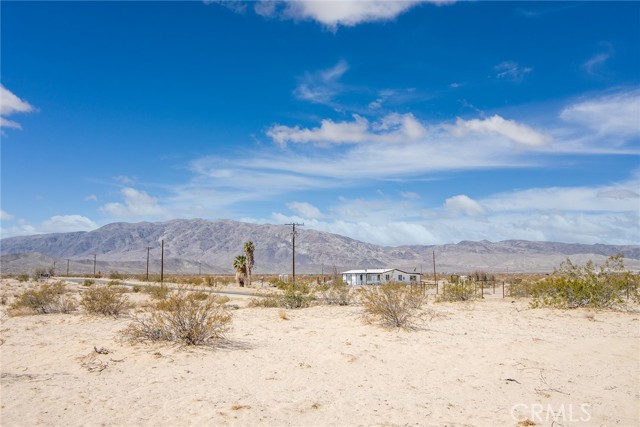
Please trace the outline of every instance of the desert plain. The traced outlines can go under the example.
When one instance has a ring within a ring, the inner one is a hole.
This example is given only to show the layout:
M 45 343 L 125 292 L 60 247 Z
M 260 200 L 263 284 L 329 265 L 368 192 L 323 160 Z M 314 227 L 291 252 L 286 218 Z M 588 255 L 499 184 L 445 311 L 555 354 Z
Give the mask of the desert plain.
M 293 310 L 247 307 L 248 297 L 230 295 L 233 317 L 232 330 L 213 346 L 197 347 L 163 343 L 130 343 L 121 334 L 149 297 L 145 293 L 128 294 L 137 307 L 118 317 L 93 316 L 80 310 L 69 314 L 8 316 L 10 301 L 23 290 L 37 285 L 3 278 L 0 292 L 8 298 L 0 308 L 0 426 L 541 426 L 640 426 L 640 310 L 634 306 L 622 311 L 531 309 L 527 299 L 509 299 L 497 294 L 473 302 L 435 303 L 431 297 L 411 329 L 388 329 L 366 321 L 362 306 L 317 306 Z M 69 283 L 67 288 L 79 294 L 83 286 Z

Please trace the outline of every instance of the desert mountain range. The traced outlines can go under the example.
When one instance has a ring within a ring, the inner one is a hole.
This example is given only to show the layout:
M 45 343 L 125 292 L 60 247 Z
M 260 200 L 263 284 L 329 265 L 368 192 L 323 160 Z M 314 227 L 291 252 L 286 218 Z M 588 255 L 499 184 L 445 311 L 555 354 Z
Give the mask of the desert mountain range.
M 0 240 L 0 249 L 2 273 L 26 273 L 37 267 L 52 267 L 55 261 L 57 273 L 64 273 L 69 262 L 70 273 L 92 273 L 95 254 L 97 270 L 105 273 L 113 271 L 141 274 L 145 272 L 148 246 L 150 259 L 150 273 L 158 273 L 160 266 L 161 241 L 164 240 L 164 270 L 166 274 L 224 274 L 233 272 L 232 263 L 235 256 L 242 254 L 244 241 L 253 241 L 255 246 L 255 274 L 291 273 L 291 227 L 284 225 L 255 224 L 225 220 L 212 221 L 200 219 L 161 222 L 113 223 L 89 232 L 75 232 L 13 237 Z M 395 267 L 408 271 L 433 273 L 433 257 L 435 253 L 436 268 L 439 273 L 464 273 L 478 270 L 490 272 L 549 272 L 567 258 L 580 263 L 590 260 L 601 264 L 608 256 L 623 253 L 626 267 L 640 271 L 640 245 L 594 245 L 512 240 L 498 242 L 480 241 L 463 241 L 456 244 L 388 247 L 370 244 L 339 235 L 298 227 L 296 240 L 296 273 L 330 273 L 335 269 Z

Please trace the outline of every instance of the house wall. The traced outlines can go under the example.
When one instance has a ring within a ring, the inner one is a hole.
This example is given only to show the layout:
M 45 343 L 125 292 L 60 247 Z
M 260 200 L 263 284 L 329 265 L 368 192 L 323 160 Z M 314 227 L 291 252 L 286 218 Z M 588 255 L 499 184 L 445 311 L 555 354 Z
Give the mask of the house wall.
M 343 282 L 352 286 L 373 285 L 383 284 L 391 281 L 396 282 L 403 282 L 409 284 L 413 283 L 420 284 L 421 279 L 420 274 L 411 274 L 396 270 L 391 270 L 381 273 L 365 273 L 365 271 L 353 273 L 343 273 Z

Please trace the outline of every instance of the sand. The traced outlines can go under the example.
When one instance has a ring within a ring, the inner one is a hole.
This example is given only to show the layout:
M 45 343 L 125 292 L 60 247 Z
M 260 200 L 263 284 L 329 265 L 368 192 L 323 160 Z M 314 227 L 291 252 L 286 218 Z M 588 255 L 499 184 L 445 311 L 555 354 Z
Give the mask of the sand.
M 120 331 L 132 321 L 129 315 L 114 319 L 77 313 L 7 317 L 7 305 L 1 307 L 0 425 L 7 426 L 377 426 L 516 426 L 520 425 L 563 426 L 640 426 L 640 313 L 608 311 L 529 309 L 526 301 L 494 298 L 468 303 L 428 303 L 415 330 L 389 330 L 364 322 L 361 306 L 336 307 L 322 306 L 286 311 L 287 321 L 280 318 L 278 309 L 246 307 L 246 298 L 233 297 L 231 303 L 239 305 L 227 340 L 214 347 L 190 348 L 164 344 L 130 344 L 122 339 Z M 9 297 L 28 285 L 3 279 L 0 291 Z M 140 303 L 146 296 L 129 294 Z M 94 348 L 108 350 L 108 354 L 98 354 Z

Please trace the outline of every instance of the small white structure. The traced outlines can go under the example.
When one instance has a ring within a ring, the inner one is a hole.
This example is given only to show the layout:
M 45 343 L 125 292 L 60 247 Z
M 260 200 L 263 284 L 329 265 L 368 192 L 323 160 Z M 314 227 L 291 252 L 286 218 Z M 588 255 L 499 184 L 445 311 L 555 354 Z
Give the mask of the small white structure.
M 386 268 L 384 269 L 377 269 L 351 270 L 343 272 L 342 275 L 343 282 L 351 286 L 370 285 L 378 285 L 390 282 L 400 282 L 410 284 L 421 284 L 421 273 L 409 273 L 398 269 Z

